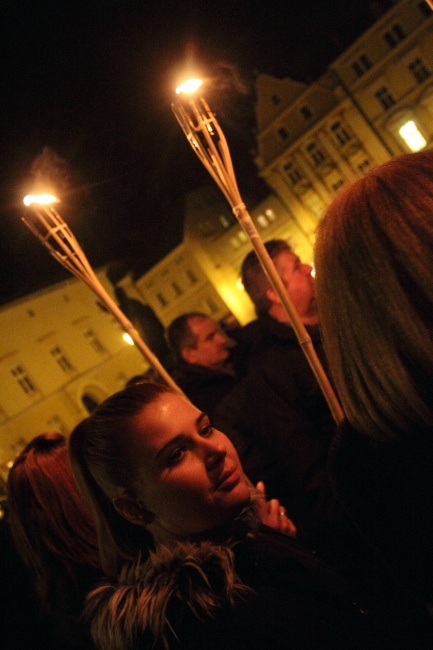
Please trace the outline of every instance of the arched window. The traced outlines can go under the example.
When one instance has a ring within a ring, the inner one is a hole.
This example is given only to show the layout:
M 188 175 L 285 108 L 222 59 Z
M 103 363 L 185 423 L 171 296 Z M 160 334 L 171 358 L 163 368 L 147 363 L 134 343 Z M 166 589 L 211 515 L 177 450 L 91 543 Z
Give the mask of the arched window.
M 105 391 L 98 386 L 93 385 L 91 386 L 87 386 L 83 393 L 82 392 L 81 400 L 87 412 L 90 414 L 105 400 L 108 395 Z

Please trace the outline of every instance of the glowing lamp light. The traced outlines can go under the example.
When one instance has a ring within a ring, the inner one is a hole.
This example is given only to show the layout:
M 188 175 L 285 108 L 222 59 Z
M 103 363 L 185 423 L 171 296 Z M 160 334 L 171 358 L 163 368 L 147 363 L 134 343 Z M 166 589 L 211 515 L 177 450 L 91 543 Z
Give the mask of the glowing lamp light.
M 132 338 L 127 332 L 123 333 L 122 337 L 124 341 L 125 342 L 129 345 L 134 345 L 134 342 Z
M 42 194 L 38 195 L 28 195 L 23 199 L 24 205 L 29 206 L 34 203 L 39 204 L 44 204 L 46 205 L 59 202 L 59 200 L 54 196 L 50 194 Z
M 197 78 L 187 80 L 181 84 L 176 88 L 176 94 L 187 93 L 194 93 L 201 86 L 203 82 Z
M 413 153 L 421 150 L 427 145 L 427 141 L 418 129 L 414 121 L 410 120 L 403 125 L 399 130 L 399 133 Z

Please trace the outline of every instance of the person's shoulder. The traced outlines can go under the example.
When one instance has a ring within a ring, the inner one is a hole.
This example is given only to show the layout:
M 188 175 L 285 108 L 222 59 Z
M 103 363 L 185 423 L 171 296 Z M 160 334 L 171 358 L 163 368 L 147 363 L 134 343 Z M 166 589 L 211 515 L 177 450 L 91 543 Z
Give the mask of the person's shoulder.
M 234 339 L 238 344 L 248 345 L 252 345 L 262 334 L 262 322 L 260 318 L 253 320 L 241 327 L 235 329 L 231 329 L 229 332 L 230 337 Z

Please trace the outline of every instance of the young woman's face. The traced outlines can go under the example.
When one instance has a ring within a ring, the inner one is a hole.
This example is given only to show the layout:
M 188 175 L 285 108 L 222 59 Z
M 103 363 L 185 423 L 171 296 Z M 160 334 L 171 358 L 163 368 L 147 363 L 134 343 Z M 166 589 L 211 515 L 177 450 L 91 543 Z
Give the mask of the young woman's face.
M 144 408 L 135 421 L 137 432 L 133 460 L 139 464 L 139 479 L 136 486 L 136 498 L 154 517 L 148 528 L 153 532 L 173 534 L 180 537 L 186 537 L 221 526 L 237 515 L 250 499 L 250 491 L 237 454 L 230 440 L 222 433 L 211 426 L 207 416 L 178 394 L 166 393 Z

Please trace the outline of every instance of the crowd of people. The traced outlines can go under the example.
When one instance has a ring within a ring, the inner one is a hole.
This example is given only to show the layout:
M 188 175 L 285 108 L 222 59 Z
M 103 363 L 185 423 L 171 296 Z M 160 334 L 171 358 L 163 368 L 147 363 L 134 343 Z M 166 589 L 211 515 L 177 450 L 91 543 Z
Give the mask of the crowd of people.
M 433 150 L 396 157 L 338 192 L 319 225 L 315 248 L 315 278 L 284 240 L 270 240 L 265 245 L 286 290 L 308 332 L 342 406 L 345 420 L 336 424 L 297 339 L 282 304 L 253 250 L 244 260 L 241 271 L 243 284 L 256 308 L 257 318 L 246 326 L 227 331 L 205 313 L 193 312 L 179 316 L 166 330 L 173 375 L 184 396 L 161 383 L 156 376 L 134 377 L 123 390 L 109 397 L 73 430 L 68 440 L 55 433 L 40 434 L 19 454 L 9 474 L 7 510 L 11 552 L 17 552 L 40 607 L 26 610 L 46 636 L 45 647 L 135 650 L 140 648 L 233 650 L 286 649 L 433 649 L 433 523 L 431 467 L 433 463 L 433 280 L 428 259 L 433 251 Z

